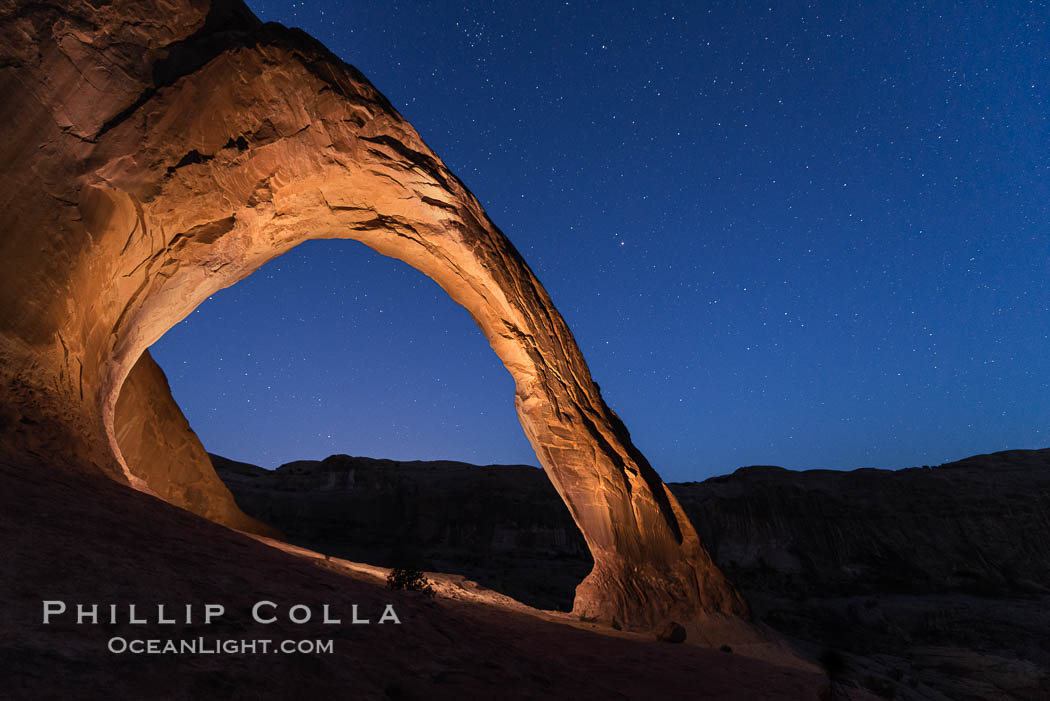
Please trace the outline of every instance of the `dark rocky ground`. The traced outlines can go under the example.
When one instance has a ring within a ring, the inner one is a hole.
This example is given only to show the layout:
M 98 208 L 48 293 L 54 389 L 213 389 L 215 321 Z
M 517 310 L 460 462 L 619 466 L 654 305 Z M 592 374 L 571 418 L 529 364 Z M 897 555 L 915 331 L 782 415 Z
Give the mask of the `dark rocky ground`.
M 388 590 L 382 580 L 341 567 L 338 563 L 281 550 L 102 477 L 67 471 L 53 463 L 29 463 L 0 456 L 0 602 L 0 698 L 7 700 L 109 699 L 356 699 L 425 700 L 446 699 L 621 699 L 816 699 L 825 682 L 819 673 L 689 644 L 671 645 L 642 634 L 619 632 L 502 605 Z M 268 654 L 245 652 L 187 655 L 113 654 L 106 649 L 112 637 L 146 640 L 252 640 L 333 641 L 332 653 Z M 102 605 L 102 622 L 78 624 L 72 614 L 42 625 L 42 604 L 46 600 Z M 156 624 L 156 604 L 169 604 L 168 616 L 191 603 L 198 613 L 191 623 Z M 280 604 L 279 621 L 263 626 L 250 620 L 251 606 L 262 599 Z M 286 617 L 292 604 L 308 605 L 316 616 L 308 623 L 294 626 Z M 227 612 L 207 626 L 199 615 L 205 603 L 222 603 Z M 401 624 L 376 625 L 377 614 L 386 603 L 395 605 Z M 129 624 L 124 606 L 135 603 L 151 622 L 144 625 Z M 351 607 L 357 603 L 373 625 L 349 625 Z M 319 621 L 324 604 L 343 620 L 343 625 L 324 625 Z M 104 619 L 110 602 L 121 607 L 120 621 L 113 625 Z
M 810 655 L 842 660 L 847 681 L 889 699 L 1050 699 L 1050 449 L 986 454 L 946 465 L 901 470 L 793 471 L 775 467 L 749 467 L 702 483 L 670 484 L 720 567 L 742 588 L 759 619 L 788 636 Z M 292 542 L 348 559 L 386 565 L 413 564 L 425 569 L 461 574 L 540 608 L 570 608 L 574 585 L 589 571 L 590 560 L 578 529 L 542 471 L 524 466 L 479 467 L 460 463 L 396 462 L 344 456 L 288 464 L 272 472 L 213 456 L 218 471 L 246 512 L 281 529 Z

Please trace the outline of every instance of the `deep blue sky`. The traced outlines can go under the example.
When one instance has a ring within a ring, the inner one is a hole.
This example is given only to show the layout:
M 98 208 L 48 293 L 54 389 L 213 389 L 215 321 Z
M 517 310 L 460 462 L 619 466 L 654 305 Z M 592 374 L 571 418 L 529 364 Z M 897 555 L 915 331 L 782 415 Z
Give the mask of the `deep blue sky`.
M 555 3 L 459 4 L 288 2 L 249 2 L 262 19 L 302 27 L 366 74 L 475 194 L 526 258 L 570 324 L 608 403 L 621 415 L 640 448 L 667 481 L 701 479 L 748 464 L 841 468 L 933 464 L 981 452 L 1050 446 L 1050 82 L 1048 9 L 1040 3 L 710 3 Z M 512 410 L 512 382 L 467 314 L 422 274 L 351 241 L 308 242 L 207 302 L 153 347 L 189 420 L 210 450 L 266 466 L 339 452 L 374 457 L 537 463 Z

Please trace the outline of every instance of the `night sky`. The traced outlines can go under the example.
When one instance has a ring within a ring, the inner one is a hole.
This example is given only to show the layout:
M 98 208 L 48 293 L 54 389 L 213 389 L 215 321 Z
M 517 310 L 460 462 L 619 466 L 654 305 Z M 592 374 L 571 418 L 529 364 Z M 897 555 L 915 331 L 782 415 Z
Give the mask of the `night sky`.
M 572 329 L 608 404 L 623 418 L 638 446 L 667 481 L 702 479 L 750 464 L 843 468 L 935 464 L 981 452 L 1050 446 L 1050 84 L 1048 9 L 1042 3 L 719 3 L 658 6 L 654 3 L 492 3 L 288 2 L 249 2 L 260 18 L 303 28 L 369 77 L 471 189 L 530 264 Z M 204 304 L 152 348 L 190 422 L 209 450 L 267 467 L 340 453 L 378 457 L 538 464 L 514 414 L 512 381 L 468 315 L 426 277 L 353 241 L 307 242 Z

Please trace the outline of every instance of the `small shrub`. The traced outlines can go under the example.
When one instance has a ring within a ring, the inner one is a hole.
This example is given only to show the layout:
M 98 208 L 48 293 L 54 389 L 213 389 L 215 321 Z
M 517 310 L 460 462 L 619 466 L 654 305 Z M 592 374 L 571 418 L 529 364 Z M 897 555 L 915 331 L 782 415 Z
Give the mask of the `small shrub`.
M 722 645 L 719 650 L 725 653 L 732 653 L 733 651 L 730 645 Z
M 838 688 L 842 681 L 843 676 L 847 669 L 847 664 L 845 659 L 841 653 L 836 650 L 829 648 L 825 648 L 820 655 L 819 661 L 824 670 L 827 675 L 828 681 L 827 697 L 830 701 L 834 701 L 839 697 Z
M 613 617 L 611 623 L 612 628 L 616 630 L 622 630 L 622 626 L 621 625 L 615 617 Z
M 834 649 L 830 648 L 825 648 L 821 653 L 820 658 L 820 662 L 828 677 L 833 681 L 839 680 L 847 669 L 847 664 L 845 659 L 841 653 Z
M 392 590 L 416 591 L 421 592 L 429 597 L 433 597 L 435 593 L 433 586 L 425 576 L 422 571 L 413 568 L 395 567 L 390 573 L 387 578 L 387 587 Z

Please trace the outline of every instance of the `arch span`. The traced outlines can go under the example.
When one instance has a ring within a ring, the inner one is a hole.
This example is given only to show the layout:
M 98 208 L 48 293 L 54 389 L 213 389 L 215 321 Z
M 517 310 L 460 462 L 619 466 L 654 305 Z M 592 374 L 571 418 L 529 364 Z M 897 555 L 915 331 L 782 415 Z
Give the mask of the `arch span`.
M 706 612 L 746 614 L 744 600 L 715 567 L 681 508 L 603 400 L 569 329 L 534 274 L 470 193 L 366 78 L 301 32 L 258 22 L 240 2 L 218 0 L 206 15 L 188 1 L 171 28 L 127 21 L 127 16 L 151 11 L 148 2 L 108 4 L 87 22 L 44 6 L 8 22 L 5 33 L 36 37 L 38 55 L 27 46 L 16 69 L 5 68 L 5 80 L 17 96 L 5 107 L 18 135 L 38 145 L 34 153 L 14 138 L 4 148 L 4 164 L 28 158 L 35 167 L 4 172 L 9 236 L 1 246 L 25 259 L 16 284 L 0 283 L 5 298 L 22 302 L 0 318 L 7 390 L 18 415 L 8 419 L 2 440 L 6 450 L 44 449 L 145 489 L 164 476 L 129 471 L 113 423 L 120 388 L 149 385 L 125 381 L 148 346 L 209 296 L 308 238 L 351 238 L 421 270 L 468 310 L 514 379 L 516 412 L 537 456 L 582 531 L 596 564 L 576 593 L 575 613 L 637 627 L 694 618 Z

